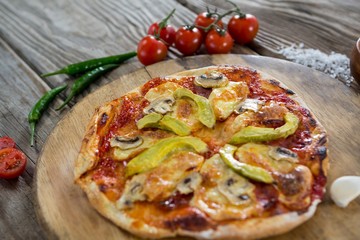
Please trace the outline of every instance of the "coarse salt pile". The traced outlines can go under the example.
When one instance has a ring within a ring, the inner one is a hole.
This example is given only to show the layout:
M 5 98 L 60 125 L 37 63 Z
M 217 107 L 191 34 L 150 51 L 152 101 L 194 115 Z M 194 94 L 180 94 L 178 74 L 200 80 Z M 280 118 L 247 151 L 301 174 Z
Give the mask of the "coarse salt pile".
M 315 49 L 308 49 L 304 48 L 304 44 L 300 43 L 299 45 L 293 44 L 288 47 L 284 47 L 280 48 L 278 52 L 284 56 L 289 60 L 323 72 L 327 74 L 331 77 L 341 80 L 345 82 L 347 86 L 350 86 L 353 79 L 351 75 L 349 66 L 350 62 L 349 58 L 345 55 L 333 52 L 330 53 L 330 55 L 324 53 L 319 50 Z

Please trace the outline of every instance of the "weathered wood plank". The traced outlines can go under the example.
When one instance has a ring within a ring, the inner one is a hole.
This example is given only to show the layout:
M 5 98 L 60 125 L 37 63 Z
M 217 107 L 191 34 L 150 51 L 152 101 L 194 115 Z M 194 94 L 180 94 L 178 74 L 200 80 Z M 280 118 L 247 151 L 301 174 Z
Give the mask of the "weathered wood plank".
M 86 1 L 72 1 L 66 0 L 51 2 L 42 0 L 25 2 L 18 0 L 0 2 L 0 19 L 2 23 L 0 27 L 0 34 L 26 61 L 30 63 L 37 72 L 44 72 L 51 71 L 67 64 L 91 58 L 109 55 L 131 50 L 135 50 L 138 42 L 145 35 L 150 24 L 165 17 L 172 9 L 176 8 L 175 16 L 171 20 L 172 24 L 178 27 L 184 24 L 192 24 L 196 14 L 174 1 L 167 1 L 167 4 L 161 4 L 161 0 L 151 1 L 134 0 L 130 4 L 126 1 L 95 1 L 90 4 Z M 239 48 L 236 52 L 250 52 L 245 48 Z M 173 50 L 170 59 L 178 56 Z M 137 67 L 142 66 L 137 61 Z
M 338 52 L 349 56 L 352 48 L 354 45 L 359 33 L 359 26 L 356 19 L 360 19 L 360 5 L 358 0 L 330 1 L 325 0 L 313 1 L 304 0 L 300 1 L 275 1 L 257 0 L 249 1 L 233 0 L 244 12 L 253 14 L 259 19 L 260 29 L 254 45 L 250 43 L 249 47 L 261 55 L 279 57 L 276 50 L 283 45 L 287 46 L 293 43 L 304 43 L 305 47 L 318 49 L 328 54 L 332 51 Z M 203 11 L 207 5 L 212 9 L 216 8 L 221 12 L 232 8 L 232 5 L 223 0 L 179 0 L 177 1 L 195 12 Z
M 26 170 L 18 179 L 10 180 L 0 179 L 0 233 L 2 239 L 42 239 L 42 231 L 36 220 L 34 208 L 34 200 L 32 194 L 32 183 L 35 167 L 35 162 L 40 152 L 36 149 L 30 147 L 29 140 L 29 132 L 27 126 L 27 115 L 35 98 L 36 99 L 49 88 L 35 73 L 15 55 L 4 42 L 0 39 L 0 121 L 0 136 L 9 136 L 13 138 L 17 144 L 17 148 L 23 150 L 27 156 L 28 160 Z M 47 113 L 48 117 L 44 118 L 43 125 L 49 132 L 53 120 L 58 118 L 57 114 L 53 113 Z M 36 136 L 41 146 L 46 136 L 46 131 L 40 131 Z
M 146 33 L 148 27 L 153 22 L 164 18 L 172 9 L 176 8 L 176 15 L 171 19 L 171 23 L 176 27 L 193 22 L 196 14 L 175 1 L 169 1 L 165 4 L 161 4 L 161 0 L 151 1 L 134 0 L 131 5 L 124 1 L 96 1 L 89 5 L 87 1 L 73 1 L 65 0 L 54 2 L 50 2 L 42 0 L 25 2 L 18 0 L 13 1 L 0 1 L 0 21 L 4 24 L 0 24 L 0 34 L 21 58 L 37 73 L 43 73 L 53 71 L 68 64 L 91 58 L 106 56 L 128 51 L 135 50 L 138 42 Z M 45 82 L 51 87 L 57 86 L 65 81 L 72 82 L 65 75 L 46 78 Z M 124 74 L 131 72 L 142 66 L 134 57 L 126 67 L 121 66 L 118 71 Z M 90 87 L 82 96 L 111 81 L 111 78 L 102 78 Z M 237 53 L 255 53 L 247 47 L 238 46 L 233 50 Z M 171 50 L 168 58 L 175 58 L 181 56 L 176 50 Z M 83 98 L 79 96 L 75 101 Z

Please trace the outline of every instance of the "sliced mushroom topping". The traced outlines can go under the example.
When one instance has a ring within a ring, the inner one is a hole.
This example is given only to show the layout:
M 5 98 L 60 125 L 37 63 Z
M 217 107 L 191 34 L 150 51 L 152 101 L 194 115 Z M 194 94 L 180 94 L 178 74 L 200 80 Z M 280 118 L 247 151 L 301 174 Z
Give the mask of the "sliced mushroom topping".
M 280 160 L 284 160 L 288 161 L 292 163 L 297 163 L 298 161 L 298 155 L 294 152 L 289 149 L 282 147 L 271 147 L 269 151 L 269 156 L 275 160 L 280 161 Z
M 191 173 L 183 179 L 181 180 L 177 186 L 177 190 L 182 194 L 188 194 L 196 190 L 196 188 L 200 185 L 202 180 L 201 175 L 197 172 L 193 172 Z
M 143 141 L 142 137 L 138 136 L 133 137 L 119 136 L 114 136 L 110 141 L 110 146 L 113 147 L 117 147 L 123 150 L 135 148 L 139 146 L 143 143 Z
M 219 182 L 218 189 L 231 203 L 237 205 L 241 205 L 250 203 L 251 199 L 248 193 L 253 189 L 253 187 L 251 183 L 247 180 L 246 179 L 239 176 L 230 176 L 228 177 L 223 179 Z
M 200 87 L 208 88 L 223 87 L 227 85 L 229 81 L 228 78 L 221 73 L 219 72 L 214 71 L 204 74 L 201 75 L 195 78 L 195 85 L 202 86 Z
M 151 102 L 148 106 L 143 109 L 143 113 L 145 114 L 149 114 L 153 112 L 156 112 L 162 114 L 166 114 L 166 113 L 171 111 L 172 110 L 171 108 L 173 105 L 175 101 L 175 99 L 171 96 L 165 96 L 167 97 L 162 97 L 158 98 Z
M 117 202 L 116 204 L 119 209 L 123 209 L 130 208 L 132 207 L 134 202 L 137 201 L 145 201 L 147 198 L 146 194 L 143 193 L 144 186 L 146 179 L 146 175 L 142 174 L 135 176 L 132 179 L 126 183 L 123 195 L 121 197 Z
M 255 111 L 253 112 L 258 112 L 265 103 L 266 102 L 256 99 L 251 99 L 247 98 L 245 101 L 241 102 L 237 108 L 235 109 L 235 113 L 240 114 L 248 110 Z

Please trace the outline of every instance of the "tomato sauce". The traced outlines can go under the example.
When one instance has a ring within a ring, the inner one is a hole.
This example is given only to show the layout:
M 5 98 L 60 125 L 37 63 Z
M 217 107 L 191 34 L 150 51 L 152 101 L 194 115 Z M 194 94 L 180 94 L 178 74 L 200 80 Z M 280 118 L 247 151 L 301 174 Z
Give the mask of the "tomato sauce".
M 312 189 L 312 200 L 317 199 L 323 199 L 324 195 L 324 191 L 327 180 L 327 177 L 323 174 L 322 170 L 319 175 L 314 178 L 314 181 Z
M 99 187 L 100 191 L 104 193 L 110 201 L 115 201 L 120 198 L 124 188 L 126 179 L 125 176 L 125 171 L 126 163 L 125 161 L 119 162 L 113 160 L 113 159 L 106 157 L 99 160 L 98 164 L 92 173 L 92 180 L 96 182 Z
M 166 79 L 158 77 L 156 78 L 155 78 L 147 82 L 141 87 L 140 92 L 143 96 L 151 89 L 160 85 L 161 85 L 161 84 L 166 82 Z

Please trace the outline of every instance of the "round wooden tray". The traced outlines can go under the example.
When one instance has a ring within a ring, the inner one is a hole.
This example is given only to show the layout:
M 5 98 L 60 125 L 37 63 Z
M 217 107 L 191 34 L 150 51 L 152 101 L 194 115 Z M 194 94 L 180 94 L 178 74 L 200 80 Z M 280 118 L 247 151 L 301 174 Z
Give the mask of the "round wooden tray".
M 132 235 L 125 232 L 100 215 L 92 208 L 83 192 L 73 181 L 73 165 L 78 153 L 87 124 L 94 111 L 95 107 L 120 96 L 154 77 L 172 74 L 183 70 L 219 64 L 233 64 L 251 67 L 270 74 L 285 84 L 302 98 L 327 130 L 329 135 L 329 147 L 331 168 L 329 172 L 328 187 L 335 178 L 345 175 L 360 175 L 360 123 L 360 96 L 340 82 L 314 70 L 285 61 L 266 57 L 237 55 L 205 55 L 167 61 L 143 68 L 135 72 L 121 77 L 90 94 L 72 108 L 69 112 L 57 125 L 46 141 L 37 163 L 37 168 L 35 182 L 35 191 L 37 202 L 37 213 L 39 220 L 46 229 L 50 238 L 71 239 L 138 239 Z M 278 239 L 360 239 L 360 231 L 358 225 L 360 217 L 360 198 L 353 202 L 345 209 L 338 208 L 330 199 L 328 192 L 312 219 L 289 233 L 276 237 Z

